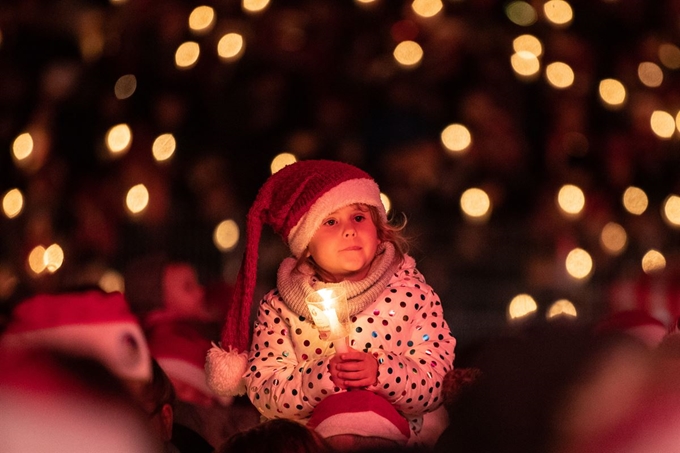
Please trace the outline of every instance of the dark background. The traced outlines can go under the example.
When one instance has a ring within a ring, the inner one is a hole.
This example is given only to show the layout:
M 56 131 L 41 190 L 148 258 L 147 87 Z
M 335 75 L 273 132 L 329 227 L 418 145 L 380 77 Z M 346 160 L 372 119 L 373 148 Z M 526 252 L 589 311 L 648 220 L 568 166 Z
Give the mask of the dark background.
M 158 249 L 193 263 L 206 286 L 233 282 L 243 245 L 221 254 L 212 243 L 212 231 L 221 220 L 232 217 L 243 229 L 245 213 L 268 174 L 270 161 L 281 152 L 293 152 L 299 159 L 330 158 L 354 163 L 371 173 L 392 201 L 393 210 L 407 215 L 412 256 L 442 299 L 451 329 L 463 344 L 505 327 L 507 303 L 518 293 L 531 293 L 542 312 L 556 299 L 569 298 L 586 321 L 626 303 L 647 307 L 669 323 L 677 314 L 676 280 L 678 232 L 661 221 L 660 205 L 670 193 L 680 193 L 678 136 L 662 141 L 651 132 L 648 119 L 654 109 L 676 114 L 680 106 L 677 69 L 660 65 L 658 51 L 662 44 L 680 45 L 680 1 L 610 0 L 571 1 L 575 20 L 565 28 L 549 24 L 541 14 L 543 2 L 531 2 L 539 15 L 531 26 L 517 26 L 505 15 L 507 3 L 490 0 L 447 0 L 435 18 L 417 18 L 407 1 L 381 0 L 369 5 L 340 0 L 272 1 L 264 12 L 248 15 L 237 1 L 75 1 L 3 0 L 0 7 L 0 191 L 18 187 L 26 197 L 23 213 L 14 219 L 0 218 L 0 301 L 5 312 L 19 299 L 34 292 L 95 283 L 105 268 L 121 271 L 132 258 Z M 542 71 L 550 61 L 565 61 L 575 70 L 575 85 L 562 91 L 551 87 L 542 75 L 531 81 L 517 79 L 510 66 L 513 39 L 528 32 L 543 41 Z M 35 276 L 26 268 L 26 256 L 35 245 L 55 242 L 65 250 L 65 263 L 55 274 Z M 462 216 L 458 205 L 461 193 L 469 187 L 484 187 L 495 207 L 487 224 L 470 224 Z M 13 139 L 25 131 L 41 131 L 43 155 L 33 169 L 18 168 L 11 156 Z M 260 293 L 272 286 L 276 266 L 286 251 L 277 237 L 265 233 L 260 253 Z M 553 200 L 564 183 L 578 184 L 586 194 L 585 214 L 576 220 L 561 217 Z M 133 129 L 132 148 L 120 159 L 108 159 L 103 146 L 106 130 L 123 121 Z M 473 145 L 465 154 L 453 155 L 442 146 L 438 135 L 450 123 L 462 123 L 472 131 Z M 605 254 L 598 241 L 601 228 L 610 220 L 622 224 L 629 235 L 628 247 L 619 257 Z M 583 282 L 569 277 L 564 270 L 565 253 L 577 246 L 588 250 L 596 264 L 593 274 Z M 603 78 L 618 78 L 629 90 L 625 106 L 617 110 L 604 108 L 596 87 Z M 247 49 L 237 62 L 220 61 L 214 49 L 223 32 L 243 33 Z M 149 188 L 152 203 L 142 217 L 127 216 L 123 202 L 126 189 L 140 182 Z M 399 68 L 390 54 L 404 38 L 419 42 L 425 57 L 416 69 Z M 631 184 L 645 189 L 651 205 L 641 217 L 626 213 L 620 203 L 622 192 Z M 214 7 L 218 19 L 212 31 L 198 36 L 188 28 L 189 13 L 202 3 Z M 170 163 L 158 164 L 151 158 L 151 144 L 157 135 L 173 132 L 178 148 Z M 201 57 L 193 69 L 175 68 L 175 49 L 189 39 L 201 45 Z M 639 62 L 652 61 L 663 67 L 664 81 L 659 88 L 646 88 L 636 76 Z M 667 268 L 649 277 L 641 272 L 640 258 L 651 247 L 664 253 Z M 136 76 L 137 87 L 131 98 L 117 99 L 113 92 L 116 80 L 127 73 Z M 625 303 L 610 294 L 622 282 L 631 284 Z

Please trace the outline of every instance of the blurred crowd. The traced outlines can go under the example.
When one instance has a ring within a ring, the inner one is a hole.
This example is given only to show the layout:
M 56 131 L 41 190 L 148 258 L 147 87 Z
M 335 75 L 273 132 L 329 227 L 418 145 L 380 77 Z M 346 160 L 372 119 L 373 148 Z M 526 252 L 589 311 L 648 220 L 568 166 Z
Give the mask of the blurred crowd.
M 215 320 L 207 312 L 203 287 L 197 284 L 193 268 L 185 263 L 166 261 L 155 289 L 149 284 L 135 286 L 128 296 L 95 288 L 32 296 L 18 302 L 5 329 L 0 334 L 0 447 L 3 452 L 49 452 L 238 453 L 448 452 L 550 453 L 595 452 L 677 452 L 680 419 L 677 369 L 680 362 L 680 331 L 676 323 L 667 325 L 642 310 L 621 311 L 589 324 L 565 315 L 548 323 L 543 317 L 528 318 L 457 352 L 455 367 L 446 374 L 442 386 L 442 400 L 429 410 L 444 410 L 444 424 L 422 426 L 433 434 L 428 443 L 412 444 L 400 436 L 396 438 L 380 405 L 370 405 L 359 413 L 342 404 L 326 408 L 333 416 L 319 415 L 320 423 L 304 423 L 286 418 L 263 418 L 246 396 L 220 397 L 208 388 L 203 366 Z M 374 436 L 358 435 L 366 442 L 338 443 L 337 437 L 366 432 L 367 415 Z M 175 279 L 184 281 L 183 290 L 172 285 Z M 358 390 L 337 394 L 353 397 Z

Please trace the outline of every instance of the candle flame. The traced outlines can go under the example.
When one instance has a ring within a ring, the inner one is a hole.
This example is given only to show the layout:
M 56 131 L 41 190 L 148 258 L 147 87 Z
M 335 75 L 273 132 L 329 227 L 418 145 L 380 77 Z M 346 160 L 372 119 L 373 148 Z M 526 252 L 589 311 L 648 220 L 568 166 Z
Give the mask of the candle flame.
M 324 308 L 325 309 L 333 308 L 333 304 L 332 300 L 333 296 L 333 289 L 324 288 L 317 291 L 320 296 L 321 296 L 323 300 L 322 301 Z

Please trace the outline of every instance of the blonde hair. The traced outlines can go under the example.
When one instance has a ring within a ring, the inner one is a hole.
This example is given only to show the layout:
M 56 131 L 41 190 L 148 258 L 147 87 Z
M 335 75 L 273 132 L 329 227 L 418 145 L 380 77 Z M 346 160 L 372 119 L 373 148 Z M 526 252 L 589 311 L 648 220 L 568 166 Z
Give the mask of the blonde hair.
M 386 221 L 380 214 L 377 207 L 358 203 L 353 205 L 358 207 L 363 211 L 368 211 L 374 224 L 376 227 L 378 238 L 381 242 L 391 242 L 395 249 L 395 255 L 401 262 L 408 251 L 408 242 L 406 237 L 402 234 L 407 222 L 406 214 L 401 214 L 399 219 L 390 218 Z M 301 266 L 306 263 L 312 267 L 317 275 L 321 276 L 325 275 L 325 271 L 319 267 L 307 251 L 298 258 L 295 269 L 299 271 Z

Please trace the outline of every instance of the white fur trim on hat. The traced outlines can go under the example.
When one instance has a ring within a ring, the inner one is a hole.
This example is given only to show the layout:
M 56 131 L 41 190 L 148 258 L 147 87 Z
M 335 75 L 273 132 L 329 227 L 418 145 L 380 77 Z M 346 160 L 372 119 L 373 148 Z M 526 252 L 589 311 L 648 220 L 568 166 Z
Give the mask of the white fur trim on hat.
M 132 322 L 113 322 L 111 323 L 85 324 L 73 324 L 15 333 L 10 333 L 3 336 L 0 342 L 4 347 L 43 347 L 91 358 L 98 359 L 114 373 L 121 378 L 134 380 L 149 381 L 151 377 L 151 362 L 149 350 L 143 333 L 139 325 Z
M 380 195 L 380 189 L 375 181 L 365 178 L 358 178 L 345 181 L 332 188 L 315 201 L 308 211 L 291 230 L 288 236 L 289 247 L 294 256 L 299 257 L 306 248 L 325 217 L 343 207 L 358 203 L 376 207 L 382 218 L 386 220 L 386 213 Z
M 322 437 L 326 438 L 338 435 L 344 435 L 348 434 L 365 437 L 379 437 L 392 440 L 401 444 L 406 444 L 409 438 L 404 435 L 400 429 L 389 420 L 381 416 L 375 412 L 370 411 L 359 412 L 341 413 L 330 416 L 322 421 L 314 428 Z

